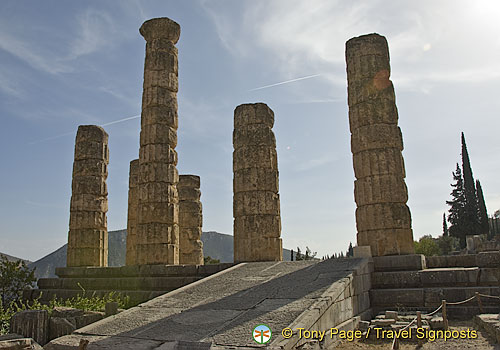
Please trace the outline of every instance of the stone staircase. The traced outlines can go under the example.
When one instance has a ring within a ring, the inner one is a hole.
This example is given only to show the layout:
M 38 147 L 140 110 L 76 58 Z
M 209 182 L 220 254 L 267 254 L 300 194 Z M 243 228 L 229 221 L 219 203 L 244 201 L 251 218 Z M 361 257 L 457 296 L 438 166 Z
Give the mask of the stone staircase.
M 108 267 L 72 267 L 56 268 L 56 275 L 60 278 L 45 278 L 37 280 L 38 289 L 24 290 L 24 300 L 32 300 L 38 297 L 41 302 L 47 302 L 54 298 L 68 299 L 80 295 L 92 296 L 90 295 L 102 296 L 112 291 L 129 297 L 129 306 L 133 306 L 192 283 L 232 266 L 232 262 L 212 265 L 155 265 Z
M 476 292 L 486 295 L 500 296 L 500 252 L 486 252 L 473 255 L 437 257 L 425 258 L 419 255 L 413 255 L 394 257 L 374 257 L 374 272 L 372 276 L 372 288 L 370 292 L 371 307 L 375 313 L 390 309 L 404 311 L 417 311 L 430 312 L 441 305 L 442 300 L 449 302 L 459 302 L 474 296 Z M 448 313 L 451 318 L 469 318 L 475 314 L 481 313 L 478 301 L 475 299 L 467 303 L 459 305 L 448 305 Z M 500 309 L 500 300 L 482 297 L 481 300 L 483 313 L 498 313 Z

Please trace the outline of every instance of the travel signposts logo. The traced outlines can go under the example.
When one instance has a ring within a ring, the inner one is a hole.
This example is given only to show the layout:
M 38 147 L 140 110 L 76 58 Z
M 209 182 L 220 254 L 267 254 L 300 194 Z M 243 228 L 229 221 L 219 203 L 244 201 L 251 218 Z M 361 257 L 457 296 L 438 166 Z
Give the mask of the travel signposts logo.
M 264 344 L 270 341 L 272 333 L 270 329 L 267 325 L 263 324 L 258 324 L 253 330 L 253 340 L 259 344 Z

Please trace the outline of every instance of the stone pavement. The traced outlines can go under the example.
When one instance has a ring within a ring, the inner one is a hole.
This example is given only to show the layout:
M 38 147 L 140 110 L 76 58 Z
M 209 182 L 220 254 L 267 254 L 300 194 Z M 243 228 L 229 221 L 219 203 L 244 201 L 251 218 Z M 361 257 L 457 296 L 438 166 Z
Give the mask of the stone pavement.
M 350 319 L 353 309 L 351 302 L 349 288 L 353 286 L 353 270 L 361 270 L 369 274 L 366 259 L 332 259 L 317 263 L 312 261 L 243 263 L 156 298 L 124 312 L 75 331 L 72 335 L 59 338 L 48 344 L 44 349 L 77 349 L 81 338 L 91 341 L 87 350 L 100 349 L 211 349 L 266 347 L 253 342 L 252 331 L 256 325 L 263 323 L 269 326 L 274 333 L 272 343 L 284 344 L 283 339 L 280 334 L 282 329 L 300 321 L 317 320 L 323 316 L 320 315 L 340 298 L 348 303 L 343 304 L 342 310 L 335 311 L 335 315 L 344 313 Z

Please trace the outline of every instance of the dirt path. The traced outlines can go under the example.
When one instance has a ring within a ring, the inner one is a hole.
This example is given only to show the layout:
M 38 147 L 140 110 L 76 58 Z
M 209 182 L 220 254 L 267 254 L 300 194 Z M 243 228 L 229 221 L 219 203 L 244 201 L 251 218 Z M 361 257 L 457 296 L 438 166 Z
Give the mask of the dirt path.
M 466 331 L 468 329 L 477 331 L 477 338 L 473 339 L 451 339 L 445 340 L 441 339 L 433 341 L 426 341 L 423 346 L 419 348 L 416 343 L 412 343 L 403 340 L 400 344 L 400 350 L 412 350 L 416 349 L 427 350 L 448 350 L 463 349 L 486 350 L 500 350 L 500 344 L 495 344 L 494 340 L 487 338 L 487 334 L 483 331 L 478 331 L 473 326 L 472 321 L 456 321 L 450 323 L 450 330 Z M 347 350 L 390 350 L 392 344 L 388 341 L 373 341 L 367 342 L 356 341 L 352 342 L 344 342 L 334 349 Z

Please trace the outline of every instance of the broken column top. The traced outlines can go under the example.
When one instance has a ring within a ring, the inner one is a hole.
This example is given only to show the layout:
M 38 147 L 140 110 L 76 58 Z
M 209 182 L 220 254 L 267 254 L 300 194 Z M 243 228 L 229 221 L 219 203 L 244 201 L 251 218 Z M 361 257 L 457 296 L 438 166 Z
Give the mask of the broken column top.
M 175 45 L 178 41 L 180 36 L 180 25 L 174 21 L 166 17 L 160 18 L 154 18 L 144 22 L 139 30 L 140 33 L 145 39 L 148 42 L 155 39 L 166 39 L 174 43 Z
M 388 45 L 387 41 L 385 37 L 376 33 L 363 35 L 349 39 L 346 43 L 346 57 L 350 54 L 348 53 L 355 51 L 358 56 L 369 55 L 378 55 L 385 56 L 389 59 L 389 52 Z
M 104 142 L 108 142 L 108 135 L 102 127 L 94 125 L 79 125 L 76 138 L 76 142 L 89 141 Z
M 179 177 L 179 181 L 177 185 L 179 187 L 194 187 L 199 188 L 200 186 L 200 176 L 195 175 L 191 175 L 187 174 L 189 175 L 180 175 Z
M 234 117 L 234 127 L 236 128 L 253 124 L 264 124 L 272 128 L 274 124 L 274 112 L 264 103 L 254 103 L 252 104 L 244 104 L 240 105 L 235 108 Z

